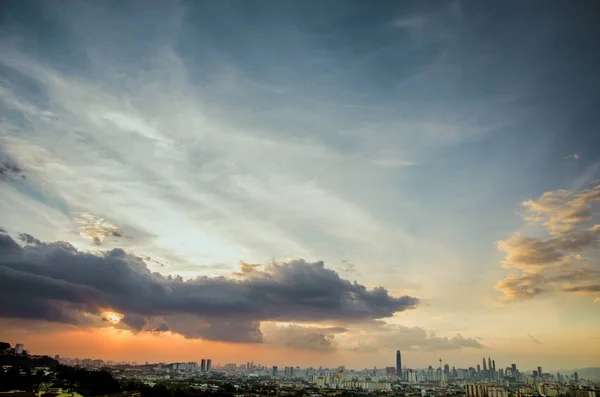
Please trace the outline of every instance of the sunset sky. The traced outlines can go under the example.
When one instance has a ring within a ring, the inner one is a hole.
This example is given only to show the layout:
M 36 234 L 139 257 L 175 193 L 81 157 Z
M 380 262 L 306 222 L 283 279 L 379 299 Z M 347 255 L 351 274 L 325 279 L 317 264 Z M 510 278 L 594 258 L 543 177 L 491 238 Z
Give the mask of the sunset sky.
M 600 366 L 600 50 L 600 34 L 594 2 L 488 1 L 158 1 L 1 1 L 0 23 L 0 341 L 23 344 L 33 354 L 158 362 L 213 360 L 213 364 L 256 362 L 264 365 L 382 367 L 394 365 L 396 348 L 403 351 L 403 363 L 411 369 L 437 364 L 439 358 L 456 367 L 474 366 L 490 355 L 501 369 L 515 362 L 524 371 L 540 365 L 549 370 Z

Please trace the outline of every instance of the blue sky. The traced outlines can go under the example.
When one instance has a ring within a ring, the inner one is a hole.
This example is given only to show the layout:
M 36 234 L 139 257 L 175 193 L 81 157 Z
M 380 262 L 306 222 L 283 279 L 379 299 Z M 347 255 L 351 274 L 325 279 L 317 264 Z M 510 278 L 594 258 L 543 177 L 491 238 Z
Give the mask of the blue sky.
M 598 31 L 588 6 L 563 3 L 522 2 L 184 1 L 75 2 L 7 1 L 0 19 L 0 155 L 19 165 L 27 179 L 4 181 L 0 188 L 2 226 L 11 233 L 27 232 L 44 241 L 68 241 L 81 250 L 105 250 L 120 247 L 148 259 L 150 269 L 183 277 L 227 275 L 239 268 L 238 262 L 261 263 L 299 258 L 321 260 L 346 278 L 422 299 L 422 307 L 388 321 L 451 336 L 457 333 L 486 340 L 486 348 L 507 335 L 477 324 L 476 315 L 501 320 L 527 317 L 533 311 L 551 304 L 558 323 L 579 318 L 593 340 L 598 307 L 589 296 L 574 296 L 568 304 L 558 302 L 563 295 L 553 293 L 505 308 L 495 306 L 503 294 L 493 287 L 508 274 L 495 243 L 518 231 L 541 239 L 549 230 L 523 219 L 523 202 L 560 189 L 573 191 L 593 189 L 600 174 L 597 138 L 599 127 Z M 530 342 L 527 332 L 538 334 L 555 323 L 545 322 L 514 333 L 515 341 Z M 596 200 L 590 192 L 583 205 L 593 208 Z M 558 343 L 564 336 L 548 335 Z

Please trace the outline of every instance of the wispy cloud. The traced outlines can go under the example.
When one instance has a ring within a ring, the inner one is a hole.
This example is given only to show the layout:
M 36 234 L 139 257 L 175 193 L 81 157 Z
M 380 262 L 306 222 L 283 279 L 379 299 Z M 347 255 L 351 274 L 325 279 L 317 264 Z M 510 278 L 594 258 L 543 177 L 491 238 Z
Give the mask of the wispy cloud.
M 537 339 L 532 335 L 529 332 L 527 335 L 530 339 L 532 341 L 536 344 L 542 344 L 542 342 Z

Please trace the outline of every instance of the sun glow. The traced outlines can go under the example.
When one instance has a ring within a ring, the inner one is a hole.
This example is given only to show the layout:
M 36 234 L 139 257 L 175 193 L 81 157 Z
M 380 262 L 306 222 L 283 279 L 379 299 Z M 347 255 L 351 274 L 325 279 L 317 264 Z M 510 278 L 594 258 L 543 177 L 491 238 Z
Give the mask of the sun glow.
M 117 324 L 121 321 L 124 316 L 122 314 L 110 311 L 108 311 L 103 314 L 103 318 L 112 324 Z

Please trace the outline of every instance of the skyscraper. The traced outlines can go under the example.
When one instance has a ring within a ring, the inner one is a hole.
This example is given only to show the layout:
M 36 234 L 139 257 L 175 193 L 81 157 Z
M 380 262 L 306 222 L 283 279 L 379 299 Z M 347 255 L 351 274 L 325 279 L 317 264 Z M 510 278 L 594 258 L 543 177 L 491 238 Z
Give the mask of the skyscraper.
M 15 347 L 14 352 L 15 354 L 19 355 L 23 354 L 24 349 L 24 345 L 20 343 L 17 343 Z
M 486 361 L 484 356 L 483 358 L 483 371 L 487 371 L 487 366 Z
M 206 364 L 206 372 L 210 372 L 211 370 L 211 359 L 207 359 Z
M 491 359 L 492 358 L 488 357 L 488 368 L 491 372 L 492 368 L 492 364 Z
M 538 375 L 539 376 L 541 377 L 542 375 L 542 367 L 540 366 L 537 367 Z
M 496 371 L 496 369 L 495 360 L 492 360 L 492 370 L 495 371 Z
M 273 366 L 272 369 L 272 376 L 276 377 L 277 375 L 278 377 L 278 368 L 277 366 Z
M 201 372 L 206 372 L 206 359 L 201 359 Z
M 401 354 L 400 350 L 397 350 L 396 355 L 396 375 L 401 378 L 402 378 L 402 371 Z

